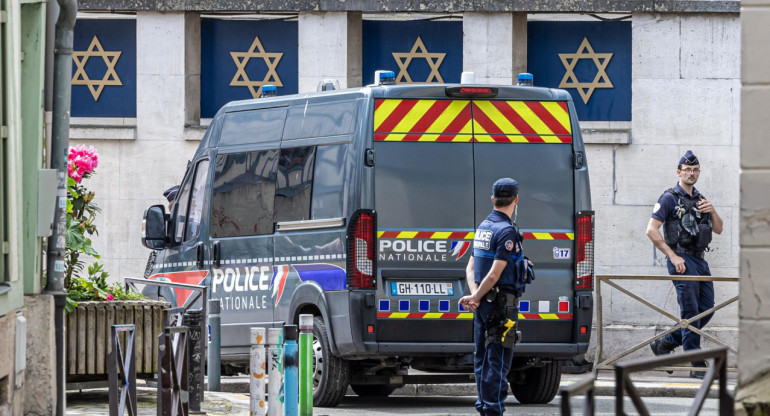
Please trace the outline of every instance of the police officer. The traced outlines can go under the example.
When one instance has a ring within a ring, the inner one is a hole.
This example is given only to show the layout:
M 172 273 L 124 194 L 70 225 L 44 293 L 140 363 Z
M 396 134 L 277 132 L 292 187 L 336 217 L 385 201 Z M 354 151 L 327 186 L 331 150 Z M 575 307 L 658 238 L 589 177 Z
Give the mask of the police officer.
M 508 393 L 508 383 L 506 377 L 511 365 L 513 356 L 513 345 L 516 339 L 515 323 L 518 315 L 518 297 L 523 293 L 525 285 L 534 277 L 531 271 L 531 263 L 523 256 L 520 233 L 513 224 L 511 218 L 516 210 L 518 202 L 518 182 L 509 178 L 502 178 L 493 183 L 493 194 L 491 198 L 494 209 L 479 226 L 475 233 L 473 254 L 466 268 L 466 277 L 471 294 L 460 299 L 459 303 L 466 309 L 474 311 L 474 336 L 475 348 L 474 367 L 478 396 L 475 407 L 482 416 L 503 414 L 505 409 L 504 402 Z
M 712 237 L 712 231 L 720 235 L 723 229 L 723 222 L 713 206 L 694 186 L 699 177 L 700 170 L 699 160 L 689 149 L 680 159 L 677 169 L 679 180 L 675 187 L 666 190 L 655 205 L 646 231 L 647 235 L 657 248 L 667 256 L 667 264 L 670 275 L 682 275 L 711 276 L 709 266 L 703 257 Z M 674 280 L 681 316 L 684 320 L 691 318 L 714 306 L 714 294 L 713 283 L 709 281 L 680 281 Z M 700 349 L 700 335 L 688 329 L 682 329 L 675 331 L 651 343 L 651 349 L 655 355 L 669 354 L 677 347 L 681 345 L 685 351 Z M 710 314 L 689 324 L 701 330 L 714 315 Z M 690 377 L 702 379 L 705 373 L 701 371 L 691 371 Z M 692 362 L 693 366 L 706 367 L 706 362 Z M 659 230 L 663 224 L 665 239 Z

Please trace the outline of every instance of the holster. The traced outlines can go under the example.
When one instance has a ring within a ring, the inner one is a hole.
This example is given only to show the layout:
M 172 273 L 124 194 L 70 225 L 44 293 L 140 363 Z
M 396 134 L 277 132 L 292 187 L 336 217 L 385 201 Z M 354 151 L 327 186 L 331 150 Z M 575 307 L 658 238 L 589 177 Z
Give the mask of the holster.
M 486 336 L 486 344 L 493 343 L 497 343 L 501 344 L 506 348 L 513 348 L 517 342 L 521 340 L 521 332 L 516 330 L 516 325 L 518 317 L 518 298 L 514 295 L 501 292 L 495 287 L 486 297 L 487 301 L 493 303 L 494 307 L 487 321 Z

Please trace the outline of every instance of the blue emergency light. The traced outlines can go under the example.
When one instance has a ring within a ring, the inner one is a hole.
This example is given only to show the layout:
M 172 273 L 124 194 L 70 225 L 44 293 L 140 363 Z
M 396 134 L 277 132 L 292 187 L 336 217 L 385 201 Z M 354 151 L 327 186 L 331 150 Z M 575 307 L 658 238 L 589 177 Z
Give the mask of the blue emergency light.
M 530 73 L 519 73 L 517 79 L 517 86 L 533 86 L 533 75 Z
M 277 87 L 274 85 L 270 84 L 266 84 L 262 86 L 262 88 L 260 98 L 271 97 L 277 96 Z
M 396 82 L 395 74 L 393 71 L 383 70 L 375 70 L 374 85 L 394 85 Z

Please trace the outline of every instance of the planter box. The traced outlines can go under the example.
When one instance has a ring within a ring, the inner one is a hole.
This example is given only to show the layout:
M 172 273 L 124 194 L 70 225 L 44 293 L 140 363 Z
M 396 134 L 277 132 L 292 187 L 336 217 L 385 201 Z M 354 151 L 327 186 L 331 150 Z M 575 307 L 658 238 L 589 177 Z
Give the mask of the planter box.
M 98 301 L 80 302 L 77 308 L 66 316 L 67 368 L 67 382 L 106 381 L 108 376 L 107 355 L 111 349 L 111 327 L 115 324 L 135 324 L 135 350 L 137 378 L 153 378 L 157 372 L 158 338 L 163 328 L 163 310 L 171 306 L 166 302 L 148 300 L 144 301 Z M 125 345 L 125 335 L 122 336 L 120 345 Z

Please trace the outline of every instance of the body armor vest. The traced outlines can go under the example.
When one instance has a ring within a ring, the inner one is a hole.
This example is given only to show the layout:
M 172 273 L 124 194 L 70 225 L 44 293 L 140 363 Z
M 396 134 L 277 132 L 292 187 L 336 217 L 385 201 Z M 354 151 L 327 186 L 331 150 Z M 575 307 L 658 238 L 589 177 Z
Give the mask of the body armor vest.
M 524 293 L 526 285 L 534 279 L 534 272 L 528 264 L 528 260 L 523 254 L 521 247 L 521 234 L 512 224 L 506 221 L 493 222 L 487 219 L 480 224 L 475 234 L 473 255 L 474 259 L 474 280 L 479 285 L 491 268 L 495 258 L 495 248 L 492 243 L 498 241 L 498 237 L 509 227 L 512 227 L 519 236 L 506 266 L 501 274 L 496 286 L 505 292 L 519 296 Z
M 665 241 L 668 246 L 676 252 L 690 251 L 696 253 L 702 252 L 707 249 L 712 237 L 712 226 L 710 214 L 706 213 L 700 213 L 697 208 L 697 202 L 705 198 L 701 194 L 696 198 L 683 195 L 677 188 L 670 188 L 665 191 L 674 195 L 678 199 L 678 204 L 674 211 L 673 216 L 669 216 L 664 225 Z

